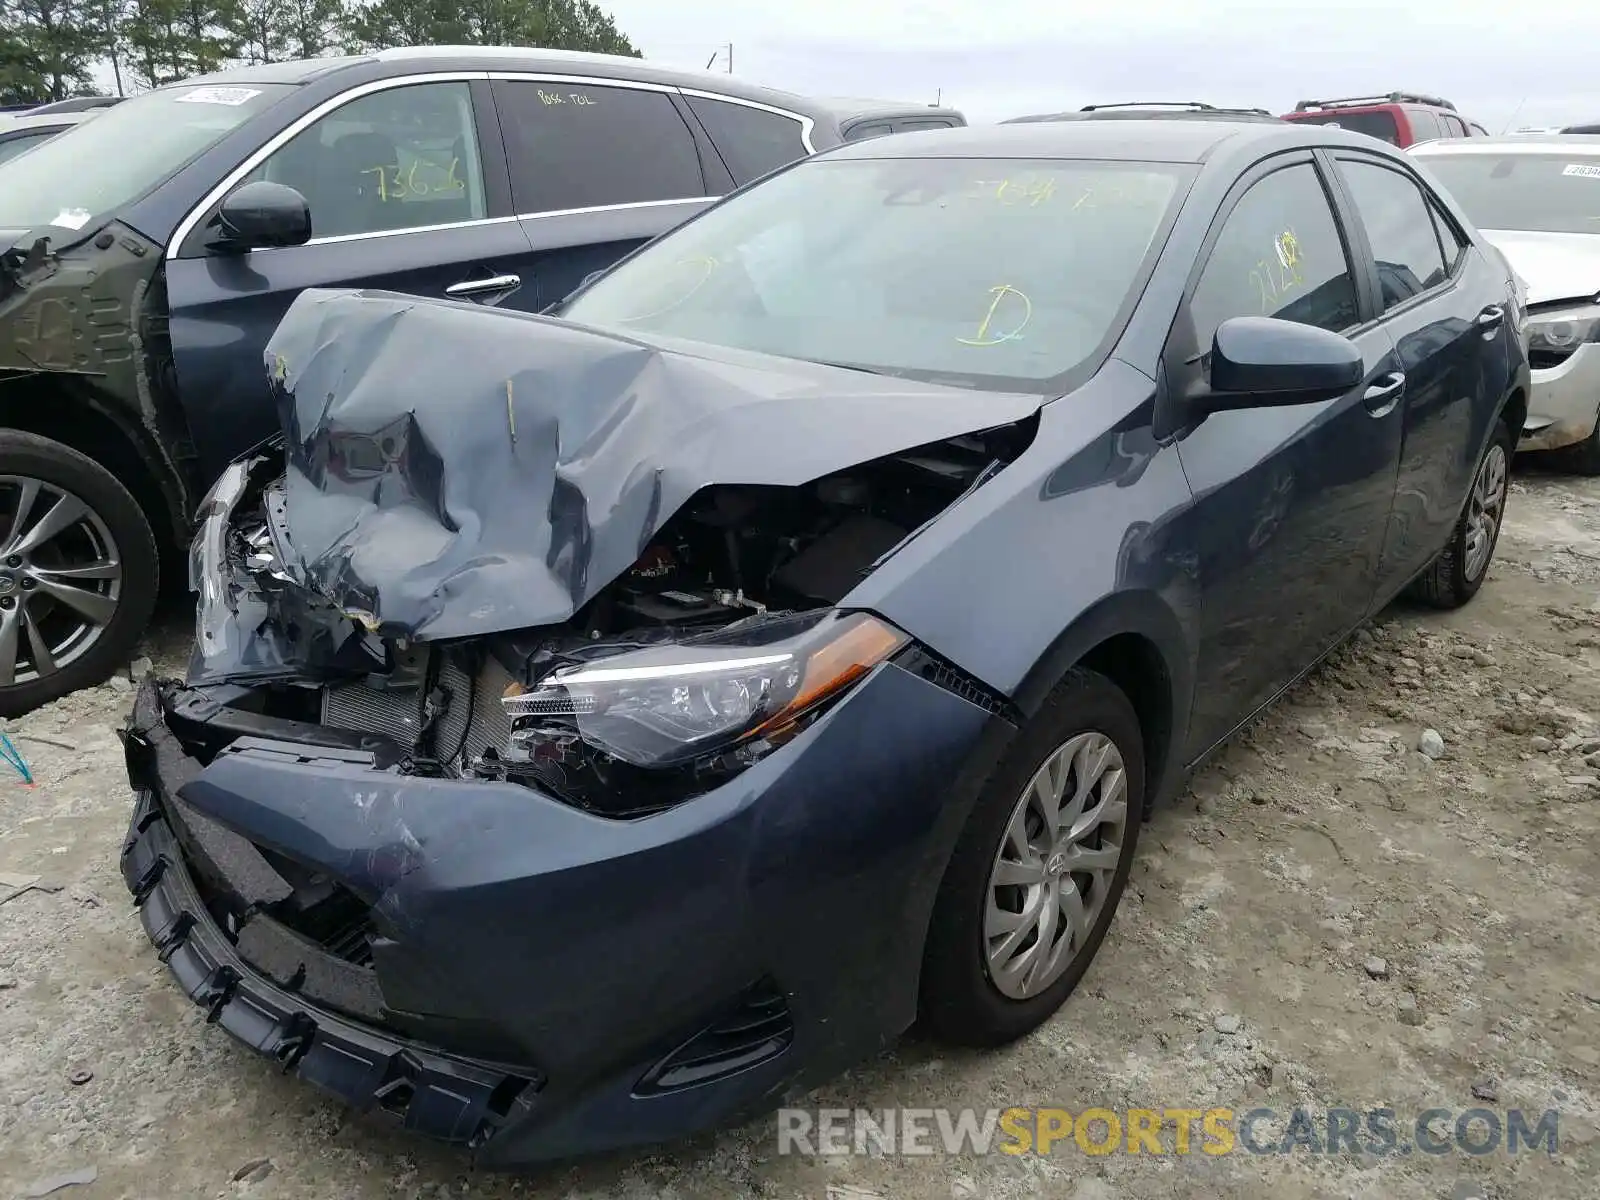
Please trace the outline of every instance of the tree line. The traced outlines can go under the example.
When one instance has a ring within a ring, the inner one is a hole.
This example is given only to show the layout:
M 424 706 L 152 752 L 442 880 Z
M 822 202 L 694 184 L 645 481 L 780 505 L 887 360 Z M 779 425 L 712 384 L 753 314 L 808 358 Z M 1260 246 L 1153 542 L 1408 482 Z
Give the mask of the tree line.
M 0 0 L 0 104 L 40 103 L 105 91 L 107 79 L 119 94 L 155 87 L 241 63 L 263 63 L 413 45 L 529 45 L 631 55 L 640 54 L 594 0 Z

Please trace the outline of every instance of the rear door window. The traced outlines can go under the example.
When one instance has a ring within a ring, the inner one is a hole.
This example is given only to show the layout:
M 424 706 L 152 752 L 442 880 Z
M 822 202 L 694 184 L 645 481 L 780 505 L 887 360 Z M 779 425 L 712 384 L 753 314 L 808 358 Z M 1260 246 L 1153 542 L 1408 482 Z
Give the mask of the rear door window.
M 1454 137 L 1464 137 L 1468 135 L 1465 125 L 1460 118 L 1449 114 L 1445 114 L 1440 117 L 1444 124 L 1447 136 Z
M 1373 162 L 1340 157 L 1338 166 L 1366 232 L 1378 269 L 1383 304 L 1386 311 L 1443 282 L 1448 274 L 1433 215 L 1419 187 L 1405 174 Z
M 636 87 L 592 85 L 575 81 L 495 80 L 494 95 L 509 160 L 514 208 L 521 215 L 703 197 L 707 193 L 693 134 L 667 92 Z
M 1399 136 L 1398 127 L 1391 112 L 1383 109 L 1355 111 L 1335 111 L 1295 116 L 1291 118 L 1299 122 L 1341 128 L 1375 137 L 1391 144 L 1398 144 Z
M 809 154 L 803 138 L 803 127 L 799 118 L 744 104 L 689 95 L 684 98 L 712 138 L 736 183 L 741 185 Z

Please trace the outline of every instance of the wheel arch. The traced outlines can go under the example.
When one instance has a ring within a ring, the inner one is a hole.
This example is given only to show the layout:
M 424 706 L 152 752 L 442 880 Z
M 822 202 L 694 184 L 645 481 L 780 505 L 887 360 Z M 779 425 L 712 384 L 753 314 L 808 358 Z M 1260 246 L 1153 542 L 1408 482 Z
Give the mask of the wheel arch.
M 187 489 L 170 468 L 138 419 L 99 395 L 79 377 L 44 373 L 0 384 L 0 425 L 53 440 L 89 457 L 115 474 L 136 500 L 159 544 L 180 543 L 187 532 Z
M 1135 709 L 1145 741 L 1146 781 L 1144 801 L 1146 815 L 1181 777 L 1193 692 L 1193 656 L 1181 622 L 1165 599 L 1151 591 L 1116 593 L 1101 600 L 1069 625 L 1037 660 L 1011 697 L 1024 721 L 1032 716 L 1071 669 L 1081 667 L 1103 675 L 1123 691 Z
M 1500 415 L 1507 423 L 1511 431 L 1513 439 L 1513 447 L 1521 439 L 1528 412 L 1529 401 L 1525 390 L 1519 386 L 1512 389 L 1501 406 Z

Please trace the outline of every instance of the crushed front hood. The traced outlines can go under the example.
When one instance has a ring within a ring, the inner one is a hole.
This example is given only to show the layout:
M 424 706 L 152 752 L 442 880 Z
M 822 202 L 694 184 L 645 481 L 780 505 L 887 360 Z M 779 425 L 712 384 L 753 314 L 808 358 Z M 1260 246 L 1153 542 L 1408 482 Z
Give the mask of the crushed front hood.
M 691 343 L 657 344 L 527 314 L 385 293 L 310 289 L 296 300 L 266 348 L 266 363 L 278 397 L 287 451 L 278 568 L 301 585 L 386 636 L 425 639 L 464 637 L 561 622 L 635 563 L 651 538 L 696 491 L 711 484 L 797 485 L 884 455 L 1023 419 L 1045 402 L 1039 395 L 985 393 Z

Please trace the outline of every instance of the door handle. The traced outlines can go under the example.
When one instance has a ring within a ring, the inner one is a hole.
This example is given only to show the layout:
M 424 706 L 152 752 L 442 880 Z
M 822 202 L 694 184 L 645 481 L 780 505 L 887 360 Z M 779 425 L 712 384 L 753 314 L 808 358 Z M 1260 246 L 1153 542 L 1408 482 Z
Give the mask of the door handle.
M 496 302 L 521 287 L 521 277 L 513 273 L 481 279 L 463 281 L 450 286 L 445 289 L 446 296 L 452 298 L 469 298 L 497 293 Z
M 1366 389 L 1363 396 L 1363 404 L 1373 416 L 1384 416 L 1395 407 L 1405 385 L 1405 375 L 1400 372 L 1392 372 L 1383 376 Z
M 1476 318 L 1476 324 L 1480 331 L 1487 335 L 1496 332 L 1503 323 L 1505 316 L 1505 309 L 1498 305 L 1492 305 L 1481 311 Z

